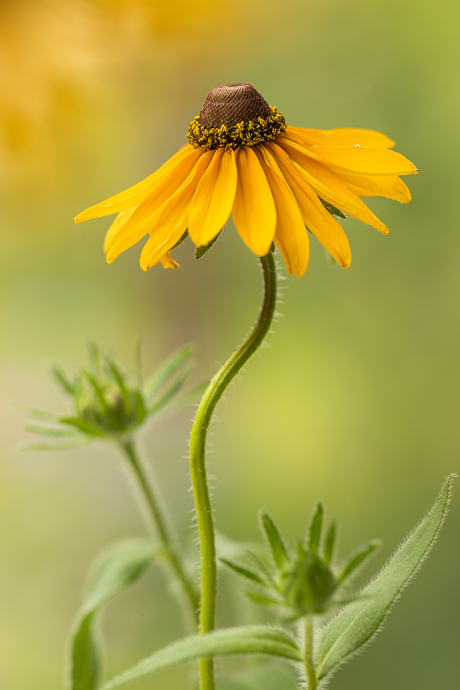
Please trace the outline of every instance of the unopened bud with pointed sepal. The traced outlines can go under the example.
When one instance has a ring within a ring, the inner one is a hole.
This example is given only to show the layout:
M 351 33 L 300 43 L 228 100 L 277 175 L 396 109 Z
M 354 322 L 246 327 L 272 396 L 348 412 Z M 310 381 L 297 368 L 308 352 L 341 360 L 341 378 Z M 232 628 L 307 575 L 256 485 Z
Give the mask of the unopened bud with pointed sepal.
M 239 575 L 259 586 L 259 592 L 248 592 L 248 596 L 256 603 L 280 607 L 291 621 L 312 614 L 322 614 L 344 603 L 341 593 L 344 584 L 348 584 L 358 569 L 380 546 L 380 541 L 376 540 L 371 541 L 359 548 L 340 566 L 335 565 L 334 558 L 337 530 L 336 521 L 331 521 L 323 539 L 324 508 L 321 502 L 317 502 L 312 515 L 306 539 L 298 544 L 296 552 L 292 553 L 288 548 L 276 523 L 266 510 L 262 510 L 260 514 L 261 530 L 266 542 L 270 565 L 266 565 L 254 554 L 248 554 L 252 561 L 253 569 L 225 558 L 220 560 Z
M 133 380 L 123 373 L 112 357 L 102 352 L 94 343 L 89 343 L 90 367 L 83 369 L 72 379 L 57 367 L 53 367 L 52 371 L 59 384 L 72 400 L 73 414 L 64 417 L 26 408 L 31 415 L 55 424 L 45 426 L 29 425 L 26 429 L 40 435 L 59 439 L 53 444 L 48 443 L 32 444 L 25 449 L 46 450 L 68 448 L 81 445 L 97 438 L 118 438 L 131 435 L 150 417 L 161 412 L 167 412 L 193 401 L 203 393 L 207 385 L 202 383 L 183 394 L 182 388 L 194 365 L 193 358 L 195 346 L 187 345 L 179 349 L 163 362 L 146 383 L 142 384 L 139 361 L 139 342 L 135 349 L 136 376 Z

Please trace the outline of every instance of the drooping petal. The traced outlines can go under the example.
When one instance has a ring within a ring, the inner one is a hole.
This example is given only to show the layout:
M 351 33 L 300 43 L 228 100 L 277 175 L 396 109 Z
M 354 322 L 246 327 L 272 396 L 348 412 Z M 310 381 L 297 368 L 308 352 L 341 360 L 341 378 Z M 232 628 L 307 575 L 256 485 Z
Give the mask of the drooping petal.
M 411 199 L 411 194 L 409 189 L 402 179 L 396 176 L 383 176 L 375 177 L 360 175 L 354 175 L 340 171 L 340 176 L 344 179 L 359 196 L 371 197 L 380 196 L 386 197 L 404 203 L 408 203 Z
M 233 150 L 227 151 L 220 149 L 215 151 L 212 160 L 201 178 L 193 197 L 189 215 L 188 230 L 190 237 L 196 246 L 203 246 L 208 244 L 221 230 L 227 221 L 231 213 L 235 197 L 237 184 L 237 171 L 235 159 L 235 154 Z
M 147 230 L 142 228 L 136 227 L 126 230 L 127 222 L 133 212 L 131 208 L 119 213 L 107 232 L 104 244 L 104 250 L 106 254 L 106 261 L 110 264 L 124 251 L 128 249 L 139 241 L 147 234 Z
M 194 176 L 197 168 L 197 163 L 204 154 L 203 150 L 197 149 L 192 149 L 192 152 L 174 168 L 170 169 L 168 173 L 164 175 L 155 188 L 135 209 L 133 213 L 126 223 L 126 232 L 139 226 L 146 227 L 148 232 L 151 225 L 151 221 L 162 206 Z
M 378 148 L 371 148 L 357 145 L 353 146 L 337 146 L 315 145 L 310 149 L 310 155 L 324 162 L 330 167 L 337 170 L 369 175 L 403 175 L 416 173 L 417 169 L 410 161 L 401 154 L 388 149 Z
M 175 154 L 162 166 L 148 177 L 124 191 L 90 207 L 76 216 L 74 220 L 78 223 L 90 219 L 118 213 L 139 204 L 142 201 L 155 190 L 161 180 L 170 172 L 190 157 L 196 159 L 195 149 L 188 144 Z
M 311 129 L 287 126 L 286 135 L 293 134 L 315 144 L 320 144 L 336 146 L 353 146 L 357 145 L 375 148 L 393 148 L 395 142 L 382 133 L 373 130 L 356 128 L 340 128 L 327 130 Z
M 278 143 L 289 155 L 294 165 L 298 165 L 301 169 L 301 174 L 323 200 L 328 202 L 337 208 L 357 219 L 372 226 L 384 234 L 388 234 L 388 229 L 372 212 L 343 179 L 340 175 L 324 164 L 313 159 L 306 148 L 289 141 L 280 139 Z
M 255 147 L 255 151 L 258 156 L 264 170 L 274 198 L 277 216 L 277 222 L 275 236 L 275 241 L 284 259 L 289 275 L 295 272 L 297 279 L 301 277 L 307 269 L 309 258 L 309 237 L 298 204 L 283 177 L 275 171 L 274 167 L 267 158 L 270 154 L 262 147 Z
M 320 242 L 342 267 L 348 268 L 351 261 L 351 252 L 348 240 L 341 226 L 324 207 L 314 191 L 293 165 L 287 153 L 275 143 L 269 141 L 263 145 L 273 156 L 296 199 L 305 222 L 308 228 L 317 238 Z
M 237 188 L 232 212 L 237 230 L 243 240 L 252 251 L 258 256 L 264 256 L 268 253 L 275 234 L 277 217 L 274 199 L 264 171 L 255 153 L 247 145 L 236 150 L 236 158 L 238 177 Z
M 160 261 L 165 269 L 171 268 L 174 269 L 178 269 L 180 266 L 171 256 L 169 252 L 161 257 Z
M 146 270 L 160 261 L 161 256 L 171 249 L 181 237 L 187 227 L 189 210 L 194 193 L 202 176 L 214 155 L 216 151 L 209 151 L 202 154 L 193 172 L 177 192 L 168 199 L 153 219 L 149 219 L 151 226 L 149 230 L 150 236 L 141 253 L 140 264 L 142 269 Z

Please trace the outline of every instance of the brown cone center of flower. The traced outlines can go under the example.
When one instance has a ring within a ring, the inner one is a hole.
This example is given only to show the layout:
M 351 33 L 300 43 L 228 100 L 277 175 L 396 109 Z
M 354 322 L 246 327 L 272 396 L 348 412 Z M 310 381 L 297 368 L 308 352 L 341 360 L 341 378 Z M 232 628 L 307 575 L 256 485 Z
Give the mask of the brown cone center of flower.
M 225 126 L 231 127 L 242 122 L 270 117 L 272 113 L 269 105 L 257 90 L 249 84 L 239 83 L 214 88 L 208 94 L 199 115 L 198 122 L 206 128 Z

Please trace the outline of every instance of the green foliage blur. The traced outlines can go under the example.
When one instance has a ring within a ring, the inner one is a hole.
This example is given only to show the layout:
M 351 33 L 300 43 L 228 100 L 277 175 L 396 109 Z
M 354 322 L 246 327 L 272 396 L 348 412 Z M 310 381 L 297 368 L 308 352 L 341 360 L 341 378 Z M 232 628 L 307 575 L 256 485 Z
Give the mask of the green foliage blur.
M 460 292 L 458 207 L 460 129 L 458 3 L 417 1 L 313 0 L 206 2 L 130 0 L 4 0 L 0 6 L 0 234 L 0 422 L 0 645 L 3 651 L 0 688 L 54 690 L 62 688 L 65 642 L 81 600 L 85 575 L 93 558 L 114 541 L 146 535 L 121 460 L 104 444 L 68 452 L 15 454 L 15 447 L 27 440 L 17 403 L 69 413 L 64 396 L 54 387 L 45 365 L 54 360 L 73 371 L 84 363 L 87 338 L 95 340 L 129 366 L 132 340 L 142 333 L 146 373 L 185 341 L 199 345 L 193 383 L 211 377 L 252 325 L 261 303 L 261 277 L 256 258 L 247 250 L 230 223 L 212 249 L 198 262 L 188 241 L 174 252 L 181 269 L 140 271 L 136 246 L 107 266 L 101 246 L 109 218 L 74 225 L 76 213 L 148 176 L 184 143 L 186 130 L 211 87 L 249 81 L 295 126 L 320 128 L 359 127 L 380 130 L 398 142 L 396 148 L 418 166 L 420 175 L 406 178 L 414 198 L 408 206 L 377 198 L 368 204 L 391 229 L 388 238 L 350 218 L 343 222 L 354 253 L 348 272 L 332 266 L 319 243 L 312 242 L 310 266 L 304 278 L 285 280 L 279 320 L 265 350 L 247 366 L 243 376 L 219 405 L 208 457 L 217 527 L 227 539 L 259 541 L 256 514 L 262 505 L 274 515 L 284 534 L 294 541 L 318 497 L 347 528 L 339 546 L 343 554 L 370 538 L 381 537 L 385 543 L 371 564 L 376 571 L 422 513 L 446 475 L 459 469 L 459 406 Z M 459 673 L 458 504 L 456 500 L 432 558 L 396 607 L 375 645 L 331 682 L 343 690 L 454 687 Z M 109 677 L 183 634 L 183 620 L 163 572 L 158 569 L 108 607 L 103 622 L 108 644 L 107 664 Z M 191 552 L 195 547 L 187 452 L 192 410 L 186 409 L 147 427 L 142 437 L 143 452 L 168 501 L 176 529 Z M 263 611 L 245 603 L 244 587 L 235 594 L 233 575 L 222 570 L 218 625 L 260 622 Z M 190 670 L 182 668 L 162 674 L 161 690 L 174 690 L 185 685 Z

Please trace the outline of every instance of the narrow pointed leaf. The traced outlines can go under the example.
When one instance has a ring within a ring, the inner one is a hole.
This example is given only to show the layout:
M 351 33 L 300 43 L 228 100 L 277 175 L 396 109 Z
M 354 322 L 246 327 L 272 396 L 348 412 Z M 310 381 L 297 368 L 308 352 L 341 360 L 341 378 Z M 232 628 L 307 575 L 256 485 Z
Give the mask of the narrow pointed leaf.
M 381 546 L 382 542 L 379 540 L 372 540 L 357 549 L 351 556 L 347 562 L 346 562 L 337 578 L 337 585 L 340 585 L 359 569 L 370 556 L 374 554 L 377 549 Z
M 209 381 L 201 383 L 189 390 L 179 395 L 175 395 L 174 398 L 163 407 L 163 411 L 166 413 L 187 405 L 193 402 L 198 401 L 202 398 L 209 385 Z
M 266 536 L 267 542 L 271 550 L 275 564 L 280 570 L 289 560 L 289 556 L 284 541 L 278 528 L 272 517 L 270 515 L 264 508 L 260 512 L 260 522 L 263 532 Z
M 320 500 L 318 501 L 314 509 L 311 520 L 309 528 L 308 541 L 308 547 L 313 553 L 317 554 L 320 542 L 321 537 L 322 525 L 324 513 L 324 507 Z
M 51 371 L 57 381 L 65 391 L 71 395 L 74 395 L 75 389 L 75 385 L 60 368 L 52 364 Z
M 245 595 L 254 602 L 258 604 L 265 605 L 281 605 L 281 603 L 275 599 L 265 596 L 259 594 L 255 592 L 249 591 Z
M 148 398 L 152 395 L 167 382 L 169 378 L 175 374 L 195 353 L 196 347 L 194 344 L 187 344 L 176 351 L 168 358 L 159 367 L 148 380 L 145 385 L 144 393 L 146 398 Z
M 275 583 L 271 572 L 262 560 L 256 554 L 251 551 L 246 551 L 245 554 L 248 558 L 250 558 L 255 566 L 259 571 L 264 579 L 271 584 Z
M 109 368 L 117 383 L 119 387 L 123 402 L 123 406 L 126 414 L 130 415 L 130 398 L 128 390 L 126 386 L 124 378 L 120 371 L 114 362 L 111 361 L 109 364 Z
M 52 413 L 34 408 L 23 405 L 17 405 L 18 409 L 22 411 L 35 418 L 40 419 L 52 421 L 59 421 L 59 416 L 53 413 Z
M 195 250 L 195 259 L 199 259 L 205 255 L 218 239 L 222 231 L 221 230 L 207 245 L 198 247 Z
M 333 558 L 334 554 L 334 550 L 336 542 L 337 532 L 337 524 L 336 520 L 333 520 L 330 525 L 327 531 L 325 539 L 324 546 L 323 560 L 326 565 L 330 564 Z
M 247 579 L 260 584 L 265 584 L 265 580 L 261 577 L 255 572 L 232 561 L 228 559 L 224 558 L 219 558 L 220 561 L 235 572 L 241 576 Z
M 101 671 L 101 663 L 100 644 L 95 626 L 98 610 L 113 597 L 138 580 L 150 564 L 158 550 L 150 541 L 139 539 L 133 539 L 116 545 L 104 554 L 94 566 L 88 585 L 84 604 L 77 618 L 71 641 L 71 666 L 68 686 L 73 690 L 95 690 L 99 683 Z
M 147 414 L 147 412 L 142 394 L 138 390 L 135 393 L 135 401 L 136 419 L 138 424 L 141 424 L 144 420 Z
M 353 601 L 319 631 L 317 643 L 316 666 L 319 680 L 326 677 L 377 633 L 393 604 L 419 568 L 436 540 L 446 514 L 454 476 L 450 475 L 446 481 L 432 509 L 398 549 L 377 577 L 364 588 L 357 599 Z
M 60 442 L 52 443 L 32 443 L 23 445 L 19 448 L 19 452 L 34 451 L 45 451 L 68 450 L 72 450 L 82 446 L 86 445 L 89 441 L 83 437 L 79 438 L 71 441 L 59 443 Z
M 75 431 L 68 429 L 49 427 L 34 425 L 26 425 L 24 430 L 44 436 L 50 437 L 65 438 L 72 438 L 76 439 L 81 438 Z
M 67 424 L 74 427 L 78 429 L 84 433 L 93 436 L 100 437 L 105 435 L 105 432 L 94 425 L 79 417 L 64 417 L 59 420 L 62 423 Z
M 199 659 L 233 655 L 254 654 L 271 655 L 295 661 L 302 661 L 302 655 L 295 642 L 287 633 L 279 629 L 262 626 L 258 627 L 243 627 L 228 629 L 191 637 L 178 641 L 146 658 L 130 669 L 104 684 L 100 690 L 115 690 L 149 675 L 174 666 Z
M 153 413 L 165 407 L 182 387 L 185 381 L 194 367 L 194 363 L 192 362 L 184 367 L 184 368 L 166 389 L 161 396 L 150 405 L 149 409 L 149 413 Z

